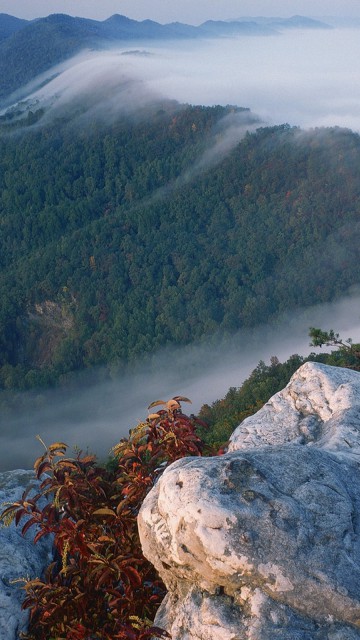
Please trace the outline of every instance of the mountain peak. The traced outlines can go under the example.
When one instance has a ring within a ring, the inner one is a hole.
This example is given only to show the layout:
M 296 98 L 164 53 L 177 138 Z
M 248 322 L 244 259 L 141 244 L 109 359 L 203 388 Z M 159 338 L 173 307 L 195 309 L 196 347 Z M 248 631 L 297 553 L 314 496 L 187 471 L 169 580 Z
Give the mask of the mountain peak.
M 102 22 L 105 24 L 113 23 L 120 24 L 133 24 L 138 22 L 138 21 L 131 19 L 124 15 L 120 14 L 114 14 L 107 19 Z

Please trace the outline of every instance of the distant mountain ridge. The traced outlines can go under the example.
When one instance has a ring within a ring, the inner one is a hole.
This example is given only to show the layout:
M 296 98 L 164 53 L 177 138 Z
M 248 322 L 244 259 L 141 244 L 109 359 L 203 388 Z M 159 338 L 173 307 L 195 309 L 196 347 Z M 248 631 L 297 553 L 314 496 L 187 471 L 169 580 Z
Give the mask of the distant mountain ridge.
M 303 29 L 303 28 L 320 29 L 332 29 L 333 25 L 321 19 L 316 19 L 298 15 L 295 15 L 289 18 L 273 17 L 240 17 L 236 19 L 236 22 L 241 23 L 246 23 L 248 22 L 255 23 L 260 26 L 277 29 L 277 30 L 298 28 Z M 234 20 L 230 20 L 229 22 L 234 22 Z
M 29 23 L 29 21 L 21 19 L 11 16 L 7 14 L 0 14 L 0 41 L 4 40 L 23 28 Z
M 6 106 L 6 100 L 11 94 L 54 66 L 70 58 L 74 55 L 87 48 L 100 50 L 112 44 L 130 41 L 174 40 L 196 38 L 217 38 L 238 36 L 265 35 L 276 35 L 284 28 L 332 28 L 325 23 L 308 18 L 297 16 L 286 20 L 257 18 L 228 21 L 217 21 L 209 20 L 198 26 L 194 26 L 176 22 L 168 24 L 161 24 L 150 20 L 138 21 L 116 14 L 103 21 L 98 21 L 85 18 L 74 17 L 64 14 L 52 14 L 46 17 L 30 21 L 21 19 L 5 14 L 0 14 L 0 105 Z

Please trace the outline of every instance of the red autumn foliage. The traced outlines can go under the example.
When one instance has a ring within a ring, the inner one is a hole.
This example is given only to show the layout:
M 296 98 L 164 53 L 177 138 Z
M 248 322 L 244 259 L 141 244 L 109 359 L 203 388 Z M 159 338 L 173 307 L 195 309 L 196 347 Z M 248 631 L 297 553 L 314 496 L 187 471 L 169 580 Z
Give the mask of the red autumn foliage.
M 34 464 L 36 476 L 40 483 L 38 494 L 31 496 L 27 490 L 20 501 L 6 507 L 0 517 L 4 519 L 14 518 L 17 525 L 23 522 L 22 533 L 36 526 L 35 543 L 44 535 L 52 535 L 54 542 L 54 560 L 46 570 L 43 578 L 26 581 L 23 607 L 31 612 L 28 633 L 22 637 L 28 640 L 149 640 L 153 637 L 168 638 L 168 633 L 152 625 L 151 621 L 165 593 L 165 589 L 154 568 L 143 556 L 137 530 L 137 516 L 144 498 L 166 466 L 181 457 L 202 455 L 203 443 L 196 433 L 196 419 L 188 417 L 181 412 L 180 402 L 187 398 L 176 397 L 168 402 L 157 401 L 148 407 L 163 405 L 162 409 L 139 425 L 113 449 L 116 461 L 109 469 L 98 465 L 95 457 L 80 453 L 71 458 L 66 456 L 67 445 L 61 442 L 50 445 Z

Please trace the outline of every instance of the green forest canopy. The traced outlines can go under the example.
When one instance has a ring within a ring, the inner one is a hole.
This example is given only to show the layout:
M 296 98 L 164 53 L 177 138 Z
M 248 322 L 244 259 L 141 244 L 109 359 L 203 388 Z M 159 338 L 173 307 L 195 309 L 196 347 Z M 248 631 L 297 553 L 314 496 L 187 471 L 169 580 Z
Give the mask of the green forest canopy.
M 225 334 L 271 320 L 285 310 L 336 299 L 359 280 L 359 248 L 360 136 L 348 130 L 336 128 L 304 132 L 286 125 L 262 128 L 246 136 L 219 164 L 193 171 L 204 151 L 222 135 L 218 123 L 234 108 L 186 106 L 168 102 L 149 111 L 145 117 L 121 117 L 108 127 L 91 120 L 79 128 L 67 118 L 19 130 L 3 121 L 0 146 L 0 389 L 23 389 L 65 381 L 68 373 L 102 364 L 120 366 L 164 345 L 185 345 L 219 332 Z M 42 116 L 33 114 L 30 123 Z

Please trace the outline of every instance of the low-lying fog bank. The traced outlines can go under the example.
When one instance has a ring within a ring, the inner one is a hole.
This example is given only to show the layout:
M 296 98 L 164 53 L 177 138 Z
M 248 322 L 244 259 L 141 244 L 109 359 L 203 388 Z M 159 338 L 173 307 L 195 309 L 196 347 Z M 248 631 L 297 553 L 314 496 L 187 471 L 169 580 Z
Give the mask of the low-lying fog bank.
M 219 104 L 231 104 L 250 108 L 263 121 L 273 124 L 287 123 L 307 128 L 319 126 L 341 126 L 360 131 L 360 69 L 354 62 L 360 55 L 359 29 L 335 29 L 326 30 L 294 30 L 270 37 L 259 36 L 187 41 L 169 42 L 127 43 L 126 48 L 84 53 L 46 74 L 48 78 L 57 76 L 33 95 L 37 99 L 46 101 L 55 96 L 57 104 L 65 105 L 85 92 L 101 92 L 105 117 L 110 117 L 115 108 L 124 108 L 127 99 L 122 92 L 119 100 L 116 88 L 127 77 L 136 82 L 139 99 L 143 102 L 156 95 L 187 103 L 208 105 Z M 136 103 L 136 92 L 130 91 L 126 108 Z
M 101 371 L 95 376 L 81 377 L 81 382 L 70 391 L 59 390 L 55 391 L 35 392 L 19 411 L 4 412 L 0 420 L 0 470 L 31 467 L 35 458 L 43 452 L 35 434 L 39 434 L 47 444 L 60 440 L 65 441 L 71 449 L 77 447 L 97 453 L 101 458 L 106 458 L 111 447 L 133 427 L 147 416 L 147 407 L 153 400 L 164 399 L 180 394 L 189 397 L 194 404 L 186 406 L 186 411 L 196 413 L 204 403 L 210 403 L 224 396 L 230 387 L 240 386 L 243 381 L 262 359 L 268 364 L 271 356 L 275 355 L 282 361 L 295 353 L 306 355 L 310 352 L 308 332 L 310 326 L 318 326 L 324 329 L 332 328 L 346 338 L 351 337 L 356 341 L 360 341 L 360 294 L 356 292 L 336 303 L 314 307 L 282 318 L 276 325 L 259 327 L 252 331 L 241 331 L 231 338 L 219 341 L 212 339 L 203 344 L 184 348 L 167 349 L 156 354 L 146 362 L 140 362 L 125 376 L 114 375 L 112 380 L 107 379 L 101 382 Z

